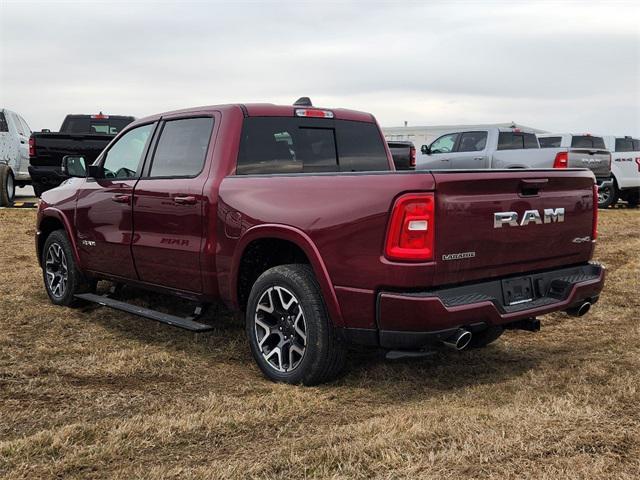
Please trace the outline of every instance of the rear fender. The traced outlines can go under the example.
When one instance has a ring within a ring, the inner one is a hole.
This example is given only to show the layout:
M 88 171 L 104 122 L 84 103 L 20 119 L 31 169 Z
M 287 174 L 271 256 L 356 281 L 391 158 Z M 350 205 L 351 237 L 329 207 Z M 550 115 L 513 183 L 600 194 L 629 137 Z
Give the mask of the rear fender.
M 308 259 L 318 282 L 331 319 L 334 325 L 339 327 L 343 326 L 343 321 L 337 298 L 327 269 L 316 246 L 308 235 L 295 227 L 277 224 L 264 224 L 249 228 L 239 241 L 233 257 L 230 275 L 232 289 L 230 289 L 231 303 L 237 308 L 239 304 L 237 288 L 240 263 L 246 247 L 253 241 L 265 238 L 275 238 L 289 241 L 295 244 L 304 252 Z

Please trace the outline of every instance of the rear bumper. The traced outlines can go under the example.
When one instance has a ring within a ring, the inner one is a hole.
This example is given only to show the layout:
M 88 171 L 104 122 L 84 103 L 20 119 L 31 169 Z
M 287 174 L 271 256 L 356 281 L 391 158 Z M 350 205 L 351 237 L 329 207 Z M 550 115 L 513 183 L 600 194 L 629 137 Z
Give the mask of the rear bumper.
M 393 292 L 380 292 L 377 297 L 377 344 L 385 348 L 419 348 L 448 337 L 456 329 L 464 327 L 472 331 L 480 330 L 492 325 L 504 325 L 524 319 L 557 311 L 563 311 L 587 301 L 595 302 L 604 286 L 605 268 L 595 262 L 579 266 L 504 278 L 424 292 L 401 293 Z M 511 305 L 506 304 L 503 289 L 503 280 L 530 278 L 533 289 L 533 300 Z M 367 335 L 362 331 L 349 334 L 358 343 L 371 343 L 373 331 Z M 357 340 L 367 338 L 367 342 Z

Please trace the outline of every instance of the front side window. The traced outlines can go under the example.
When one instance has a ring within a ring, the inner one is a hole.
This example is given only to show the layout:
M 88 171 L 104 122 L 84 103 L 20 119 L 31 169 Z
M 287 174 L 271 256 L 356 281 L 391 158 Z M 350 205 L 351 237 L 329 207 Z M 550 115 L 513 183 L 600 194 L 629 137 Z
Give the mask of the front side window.
M 556 148 L 560 147 L 561 143 L 561 138 L 562 137 L 559 136 L 555 137 L 541 137 L 537 140 L 539 140 L 540 148 Z
M 131 178 L 137 176 L 137 172 L 141 162 L 143 153 L 153 128 L 153 124 L 149 124 L 132 129 L 123 135 L 108 151 L 105 156 L 103 166 L 106 178 Z
M 432 154 L 444 153 L 448 153 L 452 152 L 455 144 L 459 135 L 460 134 L 455 133 L 442 136 L 437 139 L 431 144 L 430 149 Z
M 192 177 L 197 175 L 202 171 L 213 127 L 214 119 L 209 117 L 168 120 L 164 125 L 154 154 L 149 177 Z
M 0 132 L 8 132 L 8 126 L 4 112 L 0 112 Z
M 467 152 L 482 151 L 485 149 L 487 138 L 487 132 L 480 131 L 478 132 L 464 132 L 461 137 L 460 144 L 457 151 L 460 152 Z

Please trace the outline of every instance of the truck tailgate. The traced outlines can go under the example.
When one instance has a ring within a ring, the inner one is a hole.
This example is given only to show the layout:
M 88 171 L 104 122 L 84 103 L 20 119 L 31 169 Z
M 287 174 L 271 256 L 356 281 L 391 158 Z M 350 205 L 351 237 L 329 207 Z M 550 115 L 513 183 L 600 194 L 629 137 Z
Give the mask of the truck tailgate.
M 587 168 L 591 170 L 597 178 L 608 178 L 610 175 L 610 161 L 611 157 L 609 152 L 605 150 L 582 148 L 570 148 L 568 154 L 568 168 Z
M 586 170 L 524 170 L 494 171 L 489 172 L 470 171 L 466 172 L 433 172 L 436 184 L 435 258 L 436 264 L 434 283 L 442 285 L 534 271 L 587 262 L 593 249 L 592 235 L 593 221 L 593 174 Z M 564 219 L 560 214 L 564 208 Z M 545 219 L 545 208 L 548 213 Z

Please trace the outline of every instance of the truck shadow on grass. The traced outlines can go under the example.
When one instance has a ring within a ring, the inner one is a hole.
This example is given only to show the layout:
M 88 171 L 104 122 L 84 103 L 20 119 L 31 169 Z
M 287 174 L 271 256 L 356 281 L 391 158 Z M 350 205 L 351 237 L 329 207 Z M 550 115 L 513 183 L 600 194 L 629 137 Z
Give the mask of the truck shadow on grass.
M 483 349 L 461 352 L 438 346 L 426 357 L 396 360 L 386 360 L 384 351 L 376 349 L 354 349 L 349 352 L 346 368 L 340 378 L 331 383 L 317 387 L 321 389 L 360 388 L 373 392 L 384 390 L 390 402 L 408 401 L 415 396 L 423 397 L 431 393 L 461 389 L 470 386 L 500 383 L 521 375 L 536 368 L 546 352 L 537 349 L 515 350 L 503 347 L 499 339 L 495 344 Z M 82 312 L 93 322 L 124 337 L 146 344 L 158 346 L 175 353 L 184 352 L 210 368 L 219 363 L 235 364 L 247 382 L 258 380 L 271 383 L 264 378 L 255 365 L 245 337 L 244 323 L 221 305 L 211 305 L 201 319 L 203 323 L 211 324 L 215 329 L 205 333 L 193 333 L 124 313 L 89 304 L 81 307 Z M 131 288 L 125 288 L 118 298 L 142 306 L 172 313 L 188 314 L 190 303 L 182 300 Z

